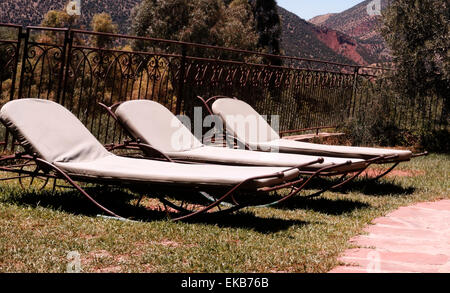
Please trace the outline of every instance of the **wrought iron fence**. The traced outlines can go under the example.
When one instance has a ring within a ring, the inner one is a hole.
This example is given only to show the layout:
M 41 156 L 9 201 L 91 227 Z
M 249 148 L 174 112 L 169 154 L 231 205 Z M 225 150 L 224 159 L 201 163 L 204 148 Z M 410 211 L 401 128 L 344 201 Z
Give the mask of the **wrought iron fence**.
M 134 99 L 151 99 L 162 103 L 175 113 L 193 116 L 195 106 L 202 106 L 195 96 L 229 95 L 247 101 L 261 113 L 267 115 L 280 115 L 280 130 L 299 129 L 315 126 L 338 125 L 350 118 L 363 117 L 371 111 L 379 111 L 377 105 L 389 106 L 390 117 L 401 126 L 414 127 L 428 119 L 434 121 L 433 127 L 438 128 L 448 125 L 447 117 L 441 117 L 442 101 L 430 99 L 429 104 L 415 107 L 400 107 L 401 100 L 375 99 L 374 92 L 380 89 L 379 77 L 384 69 L 372 68 L 308 59 L 273 55 L 234 49 L 166 40 L 75 30 L 0 24 L 0 29 L 8 31 L 7 39 L 0 39 L 0 78 L 1 104 L 14 99 L 30 97 L 55 100 L 71 110 L 103 144 L 122 140 L 122 133 L 110 118 L 96 103 L 100 102 L 111 105 L 115 102 Z M 94 37 L 113 39 L 114 48 L 98 48 L 91 44 Z M 0 142 L 6 148 L 13 143 L 5 129 L 0 129 Z M 128 44 L 139 43 L 147 50 L 134 52 Z M 274 59 L 281 61 L 279 66 L 270 65 Z M 409 119 L 401 119 L 402 115 Z

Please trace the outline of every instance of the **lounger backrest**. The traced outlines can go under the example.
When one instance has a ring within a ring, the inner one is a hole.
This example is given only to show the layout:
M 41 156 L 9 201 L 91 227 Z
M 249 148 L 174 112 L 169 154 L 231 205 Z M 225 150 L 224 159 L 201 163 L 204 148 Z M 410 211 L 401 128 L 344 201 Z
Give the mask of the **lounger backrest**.
M 54 102 L 40 99 L 21 99 L 8 102 L 0 109 L 0 121 L 12 132 L 15 137 L 28 152 L 35 153 L 41 158 L 51 163 L 56 162 L 83 162 L 92 160 L 109 155 L 109 153 L 75 116 L 68 110 L 62 106 Z
M 203 146 L 202 144 L 192 133 L 172 112 L 162 105 L 156 102 L 148 100 L 134 100 L 122 103 L 116 110 L 115 113 L 122 125 L 132 134 L 135 139 L 139 139 L 144 143 L 148 144 L 164 152 L 177 152 L 189 150 Z
M 262 116 L 257 113 L 250 105 L 240 100 L 228 98 L 223 98 L 215 101 L 212 106 L 212 110 L 214 114 L 219 116 L 224 122 L 227 130 L 233 133 L 233 135 L 243 142 L 248 143 L 260 143 L 275 140 L 280 138 L 278 134 L 273 129 Z

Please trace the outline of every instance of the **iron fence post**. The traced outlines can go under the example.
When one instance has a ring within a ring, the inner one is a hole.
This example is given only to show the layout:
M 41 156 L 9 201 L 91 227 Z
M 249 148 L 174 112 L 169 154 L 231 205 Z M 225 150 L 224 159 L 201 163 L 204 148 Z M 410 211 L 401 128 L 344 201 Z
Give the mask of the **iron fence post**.
M 181 108 L 184 97 L 183 95 L 185 79 L 185 75 L 186 67 L 185 69 L 186 64 L 186 60 L 187 50 L 185 45 L 182 45 L 182 54 L 180 63 L 180 67 L 178 85 L 178 89 L 176 107 L 175 114 L 178 115 L 181 113 Z
M 353 83 L 352 96 L 349 107 L 349 112 L 348 114 L 349 118 L 353 118 L 354 116 L 356 104 L 357 95 L 356 97 L 359 72 L 360 67 L 359 66 L 355 66 L 354 69 L 354 78 Z
M 64 76 L 66 64 L 66 59 L 67 47 L 69 42 L 68 37 L 68 30 L 64 30 L 64 41 L 62 51 L 62 56 L 59 75 L 58 86 L 56 96 L 56 101 L 61 104 L 62 99 L 61 94 L 63 90 L 63 88 L 65 76 Z
M 72 56 L 72 49 L 74 36 L 74 32 L 70 29 L 69 30 L 66 34 L 65 43 L 65 49 L 67 45 L 68 47 L 66 56 L 64 57 L 65 63 L 64 61 L 65 65 L 63 76 L 63 84 L 61 98 L 60 103 L 65 106 L 65 97 L 67 89 L 67 85 L 70 71 L 70 67 Z
M 28 53 L 28 47 L 30 32 L 30 28 L 27 27 L 26 29 L 26 33 L 24 35 L 22 34 L 23 39 L 24 37 L 24 47 L 23 51 L 21 68 L 21 72 L 19 80 L 18 99 L 24 98 L 22 96 L 23 93 L 22 93 L 24 86 L 24 82 L 25 66 Z
M 23 38 L 23 31 L 22 33 L 23 28 L 19 26 L 17 36 L 17 41 L 15 53 L 15 60 L 12 74 L 11 79 L 10 102 L 14 99 L 15 88 L 16 86 L 17 72 L 19 64 L 20 52 L 21 39 Z M 9 131 L 6 127 L 5 130 L 5 135 L 4 142 L 3 151 L 6 151 L 8 147 L 9 137 Z M 14 138 L 11 144 L 12 151 L 14 148 Z M 21 87 L 19 84 L 19 91 Z
M 17 71 L 19 64 L 20 46 L 22 37 L 22 27 L 19 27 L 18 30 L 17 40 L 17 44 L 15 52 L 15 62 L 13 70 L 11 79 L 12 79 L 10 96 L 10 100 L 12 100 L 14 99 L 15 87 L 16 85 Z

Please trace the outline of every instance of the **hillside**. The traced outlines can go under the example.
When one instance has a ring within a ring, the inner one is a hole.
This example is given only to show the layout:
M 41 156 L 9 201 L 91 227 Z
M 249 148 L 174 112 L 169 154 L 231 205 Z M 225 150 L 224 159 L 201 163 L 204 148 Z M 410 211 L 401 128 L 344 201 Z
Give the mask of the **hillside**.
M 367 6 L 372 0 L 367 0 L 345 11 L 340 13 L 323 15 L 315 17 L 309 21 L 315 25 L 339 31 L 357 40 L 357 41 L 377 62 L 381 62 L 390 60 L 390 53 L 379 31 L 381 24 L 380 16 L 370 16 L 367 12 Z M 387 0 L 382 0 L 382 9 L 385 8 L 388 2 Z
M 304 20 L 292 13 L 278 6 L 278 11 L 281 17 L 283 26 L 282 39 L 282 47 L 286 54 L 300 57 L 311 58 L 316 58 L 331 61 L 363 65 L 375 63 L 378 61 L 377 57 L 372 55 L 365 47 L 363 43 L 359 40 L 339 31 L 323 26 L 318 26 Z M 332 17 L 332 14 L 323 17 L 323 19 Z
M 281 46 L 285 55 L 294 56 L 304 58 L 320 59 L 330 61 L 342 63 L 354 63 L 349 59 L 339 54 L 329 47 L 319 39 L 318 34 L 319 27 L 317 27 L 281 7 L 278 7 L 278 12 L 280 16 L 282 24 L 282 39 Z
M 43 19 L 44 15 L 50 10 L 62 10 L 69 1 L 61 0 L 7 0 L 5 1 L 0 1 L 0 22 L 7 23 L 13 23 L 27 25 L 39 25 Z M 142 0 L 123 0 L 119 1 L 109 0 L 82 0 L 82 14 L 80 22 L 81 27 L 88 29 L 93 15 L 97 13 L 106 12 L 110 14 L 114 22 L 119 23 L 119 29 L 121 33 L 127 33 L 128 31 L 131 11 L 134 6 Z

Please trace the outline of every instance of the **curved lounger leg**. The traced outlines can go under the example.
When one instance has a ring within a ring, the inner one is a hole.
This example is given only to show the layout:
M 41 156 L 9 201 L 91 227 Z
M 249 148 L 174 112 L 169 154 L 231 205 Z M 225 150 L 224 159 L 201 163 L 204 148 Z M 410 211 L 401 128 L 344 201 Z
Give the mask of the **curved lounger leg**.
M 125 219 L 106 208 L 100 204 L 95 200 L 82 188 L 72 179 L 71 180 L 70 176 L 60 169 L 52 164 L 41 159 L 37 158 L 35 160 L 45 166 L 50 168 L 56 172 L 65 180 L 82 194 L 98 207 L 105 212 L 114 217 L 121 219 Z
M 205 205 L 189 203 L 186 201 L 175 201 L 165 197 L 160 196 L 162 197 L 158 197 L 161 203 L 165 206 L 166 212 L 168 212 L 168 207 L 180 213 L 184 216 L 187 215 L 192 214 L 200 210 L 205 208 Z M 214 215 L 221 214 L 227 214 L 236 211 L 245 207 L 245 205 L 238 205 L 223 201 L 217 205 L 213 207 L 209 210 L 207 212 Z M 212 204 L 210 203 L 215 203 L 218 199 L 205 192 L 201 191 L 199 193 L 201 197 L 203 197 L 207 203 Z
M 184 220 L 200 214 L 205 213 L 209 211 L 217 206 L 227 199 L 232 197 L 230 196 L 237 191 L 240 187 L 249 182 L 253 180 L 260 179 L 258 178 L 250 178 L 240 183 L 233 187 L 227 192 L 215 201 L 209 205 L 205 207 L 185 215 L 175 218 L 171 220 L 174 221 Z M 246 206 L 237 205 L 234 207 L 236 211 L 237 210 L 245 207 Z
M 262 204 L 240 203 L 235 199 L 234 195 L 239 187 L 246 182 L 244 182 L 238 185 L 227 193 L 222 197 L 217 199 L 209 195 L 201 194 L 213 203 L 210 205 L 200 210 L 192 212 L 184 216 L 174 219 L 174 221 L 184 219 L 200 213 L 208 211 L 215 207 L 225 206 L 224 210 L 218 209 L 220 210 L 214 212 L 214 214 L 221 213 L 228 213 L 247 207 L 254 207 L 258 208 L 269 207 L 279 204 L 287 200 L 301 192 L 315 177 L 319 177 L 322 173 L 331 171 L 338 168 L 351 164 L 351 161 L 341 164 L 322 168 L 311 175 L 306 179 L 302 178 L 298 180 L 269 188 L 264 188 L 260 191 L 269 192 L 291 187 L 293 188 L 290 193 L 277 200 Z M 174 205 L 173 202 L 167 201 L 163 199 L 163 203 L 181 212 L 188 213 L 189 211 L 178 205 Z M 305 198 L 309 198 L 318 196 L 330 188 L 328 187 L 313 195 L 306 196 Z M 231 199 L 234 203 L 223 202 L 227 199 Z M 318 162 L 324 162 L 320 158 Z M 312 164 L 317 162 L 317 161 L 309 163 Z M 358 175 L 362 172 L 361 170 Z
M 371 179 L 369 180 L 376 181 L 384 177 L 393 171 L 401 162 L 402 161 L 398 161 L 396 162 L 392 162 L 392 166 L 378 174 L 373 178 L 369 178 Z M 413 154 L 412 157 L 413 158 L 424 156 L 426 156 L 430 153 L 426 152 L 422 152 L 424 153 Z M 391 157 L 387 157 L 384 159 L 394 159 L 398 156 L 392 156 Z
M 11 161 L 15 161 L 14 163 L 0 168 L 4 171 L 18 174 L 17 176 L 5 178 L 1 178 L 0 181 L 6 181 L 16 179 L 18 179 L 19 184 L 23 189 L 27 189 L 34 185 L 37 190 L 43 190 L 47 185 L 49 181 L 50 177 L 44 174 L 40 174 L 41 169 L 36 164 L 32 158 L 21 154 L 12 155 L 0 157 L 0 162 Z M 25 181 L 26 178 L 30 181 Z
M 309 177 L 306 179 L 301 179 L 295 182 L 293 183 L 295 183 L 292 187 L 292 191 L 287 195 L 275 201 L 266 204 L 255 206 L 258 207 L 268 207 L 276 205 L 281 203 L 287 200 L 296 195 L 304 189 L 314 178 L 319 177 L 322 173 L 351 164 L 351 161 L 348 161 L 348 162 L 337 165 L 325 167 L 319 170 L 314 173 Z M 319 192 L 315 195 L 313 196 L 318 196 L 330 188 L 325 188 Z M 276 190 L 278 189 L 273 188 L 271 189 L 264 189 L 267 191 L 271 191 Z M 302 198 L 309 198 L 312 196 L 310 195 L 306 196 Z M 286 185 L 282 187 L 287 187 L 290 185 L 286 184 Z M 302 184 L 299 186 L 294 186 L 298 184 Z
M 314 198 L 319 196 L 323 194 L 324 192 L 329 191 L 334 191 L 349 183 L 353 181 L 363 173 L 366 169 L 367 168 L 365 168 L 360 171 L 355 173 L 355 174 L 350 176 L 349 178 L 345 179 L 348 174 L 348 173 L 342 175 L 339 179 L 334 182 L 333 182 L 326 187 L 317 192 L 307 196 L 306 198 Z
M 346 184 L 352 181 L 362 173 L 367 167 L 360 171 L 359 171 L 354 175 L 347 179 L 342 182 L 339 181 L 343 180 L 348 174 L 349 173 L 342 174 L 340 178 L 336 181 L 341 182 L 339 183 L 333 182 L 333 183 L 323 188 L 319 191 L 309 195 L 302 197 L 308 199 L 317 197 L 321 195 L 325 192 L 329 190 L 333 190 Z M 333 171 L 333 169 L 339 169 L 339 168 L 347 165 L 351 165 L 352 163 L 351 161 L 347 161 L 349 162 L 328 167 L 322 169 L 317 172 L 315 177 L 321 177 L 322 173 L 328 171 Z M 310 180 L 313 178 L 311 177 L 308 179 Z
M 393 163 L 393 165 L 385 171 L 380 174 L 376 175 L 374 178 L 370 178 L 370 180 L 375 181 L 376 181 L 384 177 L 393 171 L 400 163 L 401 162 L 395 162 L 397 163 Z
M 235 211 L 253 205 L 249 204 L 241 204 L 235 199 L 234 194 L 249 182 L 262 179 L 275 178 L 273 177 L 281 178 L 285 177 L 284 172 L 290 171 L 295 169 L 299 169 L 306 165 L 309 165 L 323 162 L 323 158 L 320 158 L 316 160 L 303 165 L 294 167 L 283 171 L 279 173 L 249 178 L 236 185 L 223 195 L 207 206 L 191 213 L 172 219 L 174 221 L 183 220 L 209 211 L 223 203 L 226 199 L 231 199 L 234 204 L 228 206 L 227 210 L 220 210 L 214 213 L 220 213 L 227 212 L 231 210 Z M 307 184 L 316 174 L 314 174 L 307 180 L 301 179 L 294 182 L 287 183 L 279 185 L 274 187 L 262 189 L 264 191 L 272 191 L 277 190 L 288 187 L 292 187 L 300 182 L 303 182 L 302 186 L 293 189 L 291 193 L 283 198 L 270 204 L 276 204 L 288 199 L 301 191 Z M 329 168 L 322 168 L 325 170 L 330 169 Z M 316 172 L 320 173 L 321 171 Z
M 336 181 L 339 183 L 334 182 L 326 187 L 323 188 L 319 191 L 310 195 L 309 195 L 304 198 L 312 198 L 317 197 L 329 190 L 335 190 L 351 182 L 359 176 L 372 164 L 379 162 L 385 158 L 385 156 L 379 156 L 381 157 L 374 158 L 366 161 L 365 167 L 360 170 L 356 172 L 352 175 L 349 178 L 345 179 L 348 173 L 342 174 L 340 178 Z M 322 172 L 328 171 L 352 164 L 350 160 L 348 162 L 319 170 L 314 176 L 320 177 Z M 309 179 L 308 180 L 312 179 L 312 177 Z
M 372 165 L 380 162 L 386 159 L 386 156 L 382 156 L 367 160 L 366 163 L 365 167 L 360 170 L 361 171 L 356 172 L 351 176 L 342 182 L 340 183 L 338 183 L 330 188 L 330 190 L 337 190 L 337 189 L 342 187 L 350 182 L 351 182 L 361 175 L 362 173 L 368 169 L 368 167 Z M 344 174 L 344 176 L 340 178 L 340 180 L 344 178 L 347 174 Z
M 125 219 L 123 217 L 119 216 L 113 212 L 104 207 L 96 201 L 82 188 L 77 184 L 63 171 L 57 167 L 46 161 L 38 158 L 34 158 L 30 156 L 19 154 L 14 155 L 6 156 L 0 158 L 0 162 L 11 160 L 27 159 L 27 162 L 23 164 L 10 165 L 6 167 L 1 167 L 0 170 L 8 172 L 17 173 L 20 175 L 14 177 L 6 178 L 2 178 L 2 182 L 3 181 L 14 179 L 18 179 L 20 180 L 27 177 L 31 178 L 30 186 L 33 182 L 33 178 L 45 178 L 45 184 L 42 188 L 47 184 L 50 178 L 57 179 L 62 179 L 66 181 L 86 197 L 98 207 L 110 215 L 121 219 Z M 60 177 L 47 174 L 40 176 L 38 174 L 41 169 L 39 166 L 39 164 L 47 168 L 56 172 Z M 36 166 L 33 171 L 23 169 L 29 166 Z M 28 163 L 31 161 L 35 163 L 32 164 Z M 22 189 L 24 186 L 21 181 Z
M 20 176 L 18 179 L 20 186 L 25 190 L 29 188 L 34 185 L 37 185 L 37 190 L 43 190 L 47 185 L 50 179 L 51 178 L 47 177 L 39 176 L 40 167 L 33 163 L 31 164 L 29 163 L 33 160 L 27 160 L 20 168 L 22 172 L 28 169 L 33 174 L 26 176 Z M 30 178 L 30 179 L 28 183 L 23 180 L 28 177 Z

